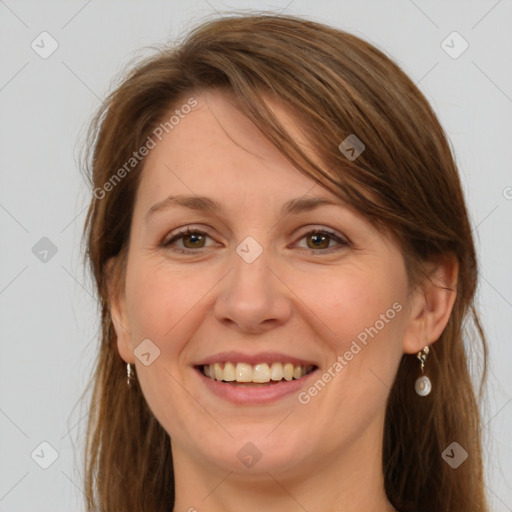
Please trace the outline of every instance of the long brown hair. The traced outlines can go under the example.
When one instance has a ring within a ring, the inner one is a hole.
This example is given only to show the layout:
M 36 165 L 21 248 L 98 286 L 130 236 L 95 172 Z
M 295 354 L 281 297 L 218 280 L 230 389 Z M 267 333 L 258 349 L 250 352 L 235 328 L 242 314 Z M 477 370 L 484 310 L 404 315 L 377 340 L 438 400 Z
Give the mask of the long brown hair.
M 376 47 L 349 33 L 298 17 L 266 13 L 239 13 L 235 16 L 204 21 L 173 47 L 165 47 L 132 67 L 95 116 L 89 133 L 86 169 L 93 193 L 84 228 L 85 255 L 94 276 L 101 308 L 101 336 L 90 404 L 85 453 L 85 487 L 88 511 L 169 512 L 174 504 L 174 480 L 169 436 L 153 416 L 138 385 L 127 387 L 125 364 L 118 353 L 108 300 L 106 264 L 110 257 L 118 256 L 114 270 L 115 282 L 122 283 L 135 194 L 144 159 L 122 174 L 117 171 L 143 146 L 169 112 L 201 89 L 222 88 L 231 92 L 238 106 L 299 170 L 349 203 L 375 225 L 393 234 L 404 254 L 411 290 L 425 279 L 422 263 L 451 253 L 459 262 L 455 304 L 444 332 L 432 347 L 427 371 L 434 385 L 430 395 L 420 399 L 413 390 L 419 367 L 414 355 L 403 354 L 387 405 L 383 442 L 383 471 L 388 498 L 398 510 L 424 512 L 487 512 L 481 456 L 480 414 L 469 370 L 468 349 L 476 349 L 481 364 L 480 399 L 486 374 L 486 342 L 473 300 L 477 283 L 477 263 L 472 235 L 457 169 L 445 133 L 424 95 L 394 62 Z M 278 121 L 265 101 L 265 97 L 274 97 L 291 108 L 320 162 L 313 162 Z M 442 453 L 455 440 L 470 456 L 455 470 L 443 459 Z M 357 159 L 347 158 L 338 145 L 353 133 L 366 147 Z M 472 320 L 473 332 L 465 328 Z

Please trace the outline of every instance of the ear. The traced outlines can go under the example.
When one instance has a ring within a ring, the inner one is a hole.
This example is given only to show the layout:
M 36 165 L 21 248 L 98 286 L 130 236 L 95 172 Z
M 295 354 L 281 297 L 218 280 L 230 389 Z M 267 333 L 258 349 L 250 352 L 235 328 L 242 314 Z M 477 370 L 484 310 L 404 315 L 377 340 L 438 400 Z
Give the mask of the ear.
M 458 269 L 458 259 L 450 254 L 439 261 L 426 263 L 425 267 L 427 275 L 423 283 L 413 294 L 412 304 L 410 308 L 409 324 L 406 331 L 403 342 L 403 351 L 410 354 L 417 353 L 425 347 L 437 341 L 447 325 L 456 297 Z
M 130 332 L 126 307 L 125 288 L 125 283 L 120 266 L 123 262 L 118 255 L 109 259 L 106 263 L 105 272 L 106 270 L 108 297 L 110 312 L 116 334 L 118 351 L 122 359 L 128 363 L 134 363 L 134 358 Z

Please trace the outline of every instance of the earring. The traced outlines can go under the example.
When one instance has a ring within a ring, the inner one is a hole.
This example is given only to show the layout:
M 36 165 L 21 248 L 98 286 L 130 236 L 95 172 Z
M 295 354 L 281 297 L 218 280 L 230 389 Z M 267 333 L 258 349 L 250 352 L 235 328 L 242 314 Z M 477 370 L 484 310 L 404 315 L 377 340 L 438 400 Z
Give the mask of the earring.
M 432 386 L 430 379 L 424 375 L 425 362 L 430 351 L 428 346 L 425 346 L 421 351 L 417 353 L 417 357 L 420 361 L 420 366 L 422 375 L 416 380 L 415 385 L 415 390 L 418 395 L 422 396 L 426 396 L 431 392 Z
M 127 363 L 126 367 L 127 375 L 127 383 L 128 387 L 132 387 L 133 381 L 135 380 L 134 377 L 132 369 L 130 363 Z

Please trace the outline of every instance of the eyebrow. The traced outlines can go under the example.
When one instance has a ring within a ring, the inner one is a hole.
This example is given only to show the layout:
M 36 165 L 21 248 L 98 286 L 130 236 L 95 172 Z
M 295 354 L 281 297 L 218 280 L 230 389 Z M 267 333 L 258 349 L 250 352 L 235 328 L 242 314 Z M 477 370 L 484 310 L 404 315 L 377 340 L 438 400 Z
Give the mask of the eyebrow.
M 189 195 L 179 195 L 175 196 L 170 196 L 150 207 L 146 215 L 146 219 L 157 212 L 178 207 L 184 207 L 192 210 L 201 211 L 209 210 L 215 213 L 221 212 L 223 209 L 220 203 L 215 200 L 205 196 Z M 336 201 L 326 198 L 316 197 L 310 198 L 296 198 L 289 201 L 284 204 L 281 209 L 281 215 L 290 214 L 297 214 L 324 206 L 329 205 L 343 207 L 344 205 L 341 199 Z

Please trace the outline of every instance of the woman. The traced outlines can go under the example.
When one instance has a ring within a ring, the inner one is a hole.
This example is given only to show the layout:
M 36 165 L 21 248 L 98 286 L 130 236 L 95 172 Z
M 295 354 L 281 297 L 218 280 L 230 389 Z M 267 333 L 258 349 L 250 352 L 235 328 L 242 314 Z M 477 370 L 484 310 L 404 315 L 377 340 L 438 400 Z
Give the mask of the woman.
M 478 410 L 462 339 L 463 320 L 473 320 L 485 364 L 486 344 L 473 301 L 477 280 L 475 251 L 458 174 L 445 134 L 425 98 L 400 68 L 375 47 L 348 33 L 295 17 L 279 15 L 244 15 L 205 22 L 180 43 L 138 64 L 103 105 L 91 128 L 90 176 L 93 195 L 86 222 L 87 253 L 101 301 L 102 327 L 86 449 L 87 511 L 210 511 L 253 510 L 470 512 L 487 510 L 482 472 Z

